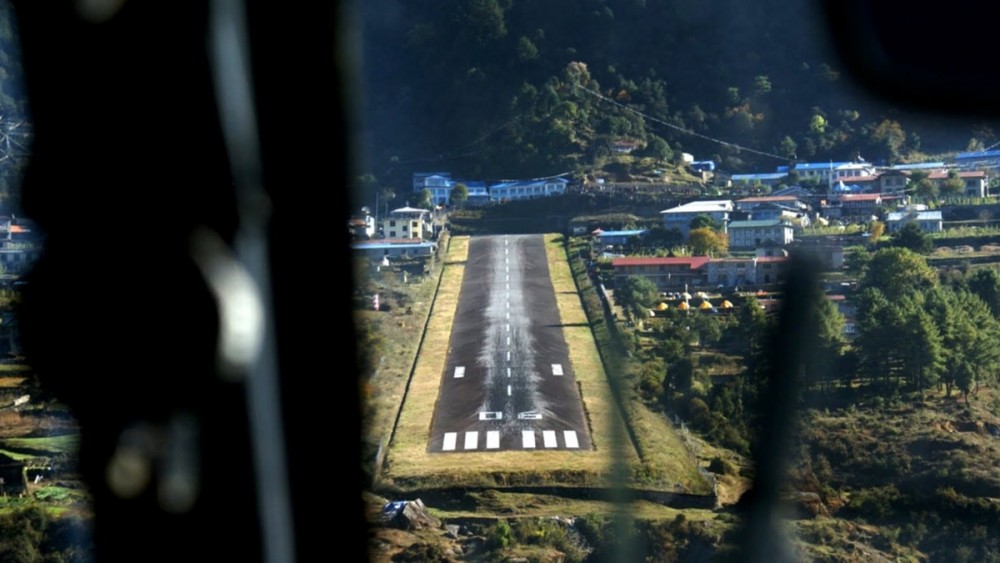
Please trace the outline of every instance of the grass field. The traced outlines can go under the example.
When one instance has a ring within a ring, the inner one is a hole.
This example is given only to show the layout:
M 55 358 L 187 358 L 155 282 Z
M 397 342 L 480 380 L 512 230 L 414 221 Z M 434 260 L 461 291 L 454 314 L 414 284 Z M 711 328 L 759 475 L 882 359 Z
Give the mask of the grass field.
M 49 437 L 25 438 L 11 438 L 0 441 L 3 447 L 16 450 L 20 449 L 42 451 L 47 452 L 53 455 L 67 453 L 71 454 L 76 453 L 79 447 L 79 434 L 69 434 Z
M 5 389 L 10 388 L 16 388 L 20 386 L 20 385 L 28 378 L 24 377 L 0 376 L 0 387 Z
M 447 503 L 438 503 L 432 500 L 434 506 L 431 510 L 434 515 L 440 518 L 467 518 L 500 516 L 511 517 L 548 517 L 572 515 L 577 516 L 589 514 L 612 515 L 621 510 L 622 505 L 600 500 L 573 499 L 558 496 L 529 493 L 516 493 L 499 490 L 489 490 L 475 493 L 466 493 L 464 501 L 451 506 Z M 652 502 L 639 500 L 628 503 L 628 511 L 631 517 L 652 520 L 672 520 L 682 512 L 688 520 L 715 520 L 720 514 L 709 509 L 676 509 Z
M 365 439 L 375 444 L 388 440 L 405 389 L 405 385 L 416 356 L 421 333 L 430 308 L 437 279 L 436 275 L 411 278 L 405 289 L 411 314 L 406 314 L 404 307 L 396 307 L 389 311 L 355 310 L 355 323 L 359 326 L 366 323 L 376 331 L 393 337 L 382 339 L 379 344 L 380 355 L 376 360 L 377 368 L 371 377 L 362 382 L 362 395 L 366 406 Z

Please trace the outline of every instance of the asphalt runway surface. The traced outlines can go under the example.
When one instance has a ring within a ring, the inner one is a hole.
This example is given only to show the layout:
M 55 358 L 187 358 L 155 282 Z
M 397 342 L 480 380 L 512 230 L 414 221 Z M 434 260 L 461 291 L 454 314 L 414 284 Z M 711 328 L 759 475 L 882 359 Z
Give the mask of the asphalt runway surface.
M 448 358 L 434 415 L 428 447 L 431 452 L 450 453 L 491 450 L 590 450 L 592 446 L 578 387 L 569 360 L 541 235 L 472 237 L 450 343 Z

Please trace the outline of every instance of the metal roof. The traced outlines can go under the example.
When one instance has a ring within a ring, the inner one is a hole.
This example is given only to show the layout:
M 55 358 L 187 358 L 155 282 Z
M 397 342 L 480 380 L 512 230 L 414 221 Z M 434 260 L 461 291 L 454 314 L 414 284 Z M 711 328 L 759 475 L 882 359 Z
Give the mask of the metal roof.
M 603 237 L 636 236 L 644 234 L 649 231 L 643 229 L 637 230 L 609 231 L 603 231 L 596 236 Z
M 744 228 L 758 228 L 780 226 L 782 225 L 791 229 L 792 227 L 778 219 L 774 219 L 772 220 L 756 220 L 734 221 L 730 222 L 727 228 L 730 230 Z
M 673 208 L 661 211 L 660 214 L 673 213 L 702 213 L 724 211 L 733 211 L 733 204 L 731 200 L 711 200 L 709 201 L 695 201 Z

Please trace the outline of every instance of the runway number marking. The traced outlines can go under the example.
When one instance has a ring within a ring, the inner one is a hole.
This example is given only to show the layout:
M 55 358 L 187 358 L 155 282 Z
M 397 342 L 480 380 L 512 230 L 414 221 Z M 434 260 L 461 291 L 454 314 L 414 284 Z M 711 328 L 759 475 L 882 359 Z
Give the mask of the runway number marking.
M 478 448 L 478 431 L 470 431 L 465 433 L 465 439 L 464 450 L 473 450 Z
M 502 420 L 502 412 L 498 411 L 483 411 L 479 413 L 479 421 L 498 420 Z
M 535 432 L 530 430 L 523 430 L 522 433 L 522 446 L 525 448 L 535 448 Z
M 557 447 L 556 432 L 554 431 L 543 431 L 543 443 L 545 448 L 553 448 Z
M 552 364 L 552 371 L 554 376 L 562 376 L 564 375 L 563 371 L 562 366 L 561 364 Z
M 465 374 L 465 367 L 463 366 L 459 366 L 455 368 L 454 377 L 457 378 L 463 378 Z
M 443 451 L 451 451 L 455 450 L 455 448 L 457 437 L 457 432 L 446 432 L 444 436 L 442 448 Z
M 500 431 L 487 431 L 487 440 L 486 449 L 498 449 L 500 445 Z
M 567 448 L 579 448 L 579 444 L 576 432 L 571 430 L 565 430 L 564 433 L 564 440 Z

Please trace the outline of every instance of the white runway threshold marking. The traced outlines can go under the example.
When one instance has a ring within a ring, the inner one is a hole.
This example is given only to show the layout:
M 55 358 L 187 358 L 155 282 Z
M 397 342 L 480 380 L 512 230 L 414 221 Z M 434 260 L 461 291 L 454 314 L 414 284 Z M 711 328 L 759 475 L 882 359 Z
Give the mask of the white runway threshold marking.
M 478 431 L 470 431 L 465 433 L 465 437 L 464 450 L 474 450 L 478 448 Z
M 554 376 L 562 376 L 564 375 L 563 371 L 562 366 L 561 364 L 552 364 L 552 371 Z
M 522 433 L 522 446 L 525 448 L 535 448 L 535 432 L 531 430 L 523 430 Z
M 451 451 L 455 450 L 457 436 L 457 432 L 446 432 L 444 435 L 442 449 L 444 451 Z
M 487 440 L 486 449 L 498 449 L 500 445 L 500 431 L 487 431 Z
M 567 430 L 564 433 L 564 438 L 565 444 L 567 448 L 579 448 L 579 444 L 576 432 L 577 431 Z
M 454 377 L 457 378 L 463 378 L 465 374 L 465 367 L 463 366 L 458 366 L 455 368 Z
M 545 448 L 553 448 L 557 447 L 556 432 L 550 430 L 548 431 L 543 431 L 543 444 Z

